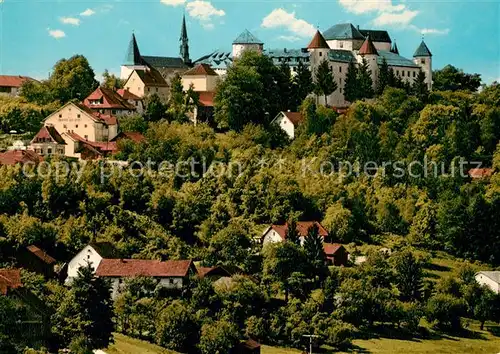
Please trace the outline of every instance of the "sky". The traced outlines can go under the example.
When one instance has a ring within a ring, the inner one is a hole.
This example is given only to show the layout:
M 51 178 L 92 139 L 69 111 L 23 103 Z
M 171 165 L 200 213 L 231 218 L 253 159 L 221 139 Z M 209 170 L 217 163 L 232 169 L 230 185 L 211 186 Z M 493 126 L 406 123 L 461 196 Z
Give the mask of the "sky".
M 284 1 L 262 0 L 231 0 L 219 1 L 197 0 L 96 0 L 92 1 L 60 0 L 0 0 L 0 74 L 29 76 L 39 79 L 47 78 L 53 66 L 59 59 L 81 54 L 86 55 L 98 78 L 105 69 L 118 74 L 132 33 L 136 35 L 142 55 L 179 56 L 179 41 L 182 17 L 186 13 L 191 59 L 196 59 L 217 49 L 230 51 L 232 42 L 243 30 L 247 29 L 264 42 L 266 48 L 302 48 L 307 46 L 317 28 L 324 31 L 335 24 L 349 22 L 366 29 L 385 29 L 397 43 L 401 55 L 410 59 L 423 37 L 433 55 L 433 69 L 439 69 L 449 63 L 468 72 L 481 73 L 484 82 L 500 81 L 500 0 L 467 1 L 453 0 L 398 1 L 394 0 L 290 0 Z

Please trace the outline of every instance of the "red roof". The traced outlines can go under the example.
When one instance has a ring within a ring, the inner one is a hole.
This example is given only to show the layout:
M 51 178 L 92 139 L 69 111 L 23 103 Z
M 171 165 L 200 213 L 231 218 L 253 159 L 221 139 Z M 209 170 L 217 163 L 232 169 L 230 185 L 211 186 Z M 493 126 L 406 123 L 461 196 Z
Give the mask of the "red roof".
M 329 49 L 329 47 L 325 39 L 319 30 L 317 30 L 317 31 L 313 38 L 309 44 L 307 48 L 310 49 Z
M 300 123 L 304 121 L 304 119 L 303 115 L 299 112 L 283 112 L 284 115 L 291 121 L 294 126 L 296 126 Z
M 50 126 L 43 126 L 37 134 L 32 140 L 32 144 L 33 143 L 45 142 L 47 140 L 55 142 L 55 143 L 64 145 L 65 143 L 64 139 L 62 137 L 59 133 L 55 128 L 55 127 L 48 125 Z
M 137 143 L 143 142 L 145 138 L 144 135 L 138 132 L 121 132 L 111 141 L 118 141 L 124 139 L 128 139 L 133 141 Z
M 0 294 L 6 295 L 10 289 L 14 289 L 22 287 L 22 283 L 21 278 L 20 269 L 0 269 Z
M 73 132 L 67 132 L 64 134 L 66 134 L 72 139 L 80 142 L 93 148 L 95 148 L 102 152 L 109 151 L 114 152 L 112 151 L 117 151 L 117 146 L 116 141 L 102 142 L 95 142 L 87 140 L 83 138 L 79 135 Z
M 201 106 L 212 107 L 214 106 L 214 100 L 215 94 L 216 93 L 212 92 L 202 91 L 204 92 L 199 92 L 199 102 Z
M 129 103 L 117 92 L 111 89 L 100 87 L 98 87 L 95 91 L 88 96 L 84 101 L 84 105 L 92 109 L 107 109 L 126 110 L 128 111 L 135 110 L 135 107 Z M 99 104 L 91 104 L 91 101 L 99 101 Z
M 16 76 L 0 75 L 0 87 L 21 87 L 24 82 L 29 80 L 34 81 L 32 78 L 24 76 Z
M 334 255 L 339 249 L 343 248 L 343 245 L 336 243 L 330 244 L 332 243 L 323 243 L 325 254 L 329 256 L 330 255 Z
M 44 159 L 39 155 L 33 151 L 29 150 L 11 150 L 0 154 L 0 165 L 15 165 L 19 163 L 23 164 L 29 162 L 38 163 Z
M 378 55 L 378 53 L 374 45 L 369 36 L 368 36 L 362 45 L 359 51 L 359 54 L 362 55 L 372 55 L 370 54 Z
M 31 246 L 27 247 L 27 250 L 32 253 L 46 263 L 50 265 L 51 264 L 53 264 L 57 261 L 46 253 L 46 252 L 34 245 Z
M 156 260 L 123 259 L 103 259 L 100 263 L 96 271 L 96 276 L 109 277 L 135 277 L 139 276 L 158 277 L 185 277 L 187 276 L 192 265 L 192 260 L 178 260 L 180 261 L 171 260 L 163 262 Z
M 218 276 L 222 276 L 231 277 L 232 274 L 222 267 L 218 266 L 214 266 L 216 267 L 196 267 L 198 275 L 200 278 L 204 278 L 206 276 L 211 276 L 213 275 Z
M 72 103 L 86 113 L 91 116 L 91 118 L 98 122 L 100 122 L 109 125 L 115 125 L 119 123 L 117 123 L 117 119 L 115 116 L 111 115 L 102 114 L 98 112 L 94 111 L 90 108 L 83 104 L 75 102 L 72 102 Z
M 128 100 L 142 100 L 141 98 L 134 94 L 129 91 L 130 90 L 124 89 L 119 89 L 116 91 L 123 99 Z
M 297 230 L 300 237 L 306 237 L 308 233 L 308 230 L 311 226 L 316 225 L 318 226 L 319 234 L 322 238 L 328 237 L 328 233 L 320 223 L 316 221 L 298 221 L 297 224 Z M 279 234 L 283 240 L 285 240 L 286 232 L 288 227 L 288 223 L 283 225 L 273 225 L 270 227 Z
M 493 175 L 494 171 L 492 168 L 475 168 L 477 169 L 472 169 L 468 171 L 468 175 L 472 178 L 474 179 L 478 179 L 490 177 Z
M 218 75 L 210 66 L 210 65 L 203 63 L 201 63 L 192 68 L 184 73 L 183 76 L 199 76 L 197 75 L 204 76 L 218 76 Z

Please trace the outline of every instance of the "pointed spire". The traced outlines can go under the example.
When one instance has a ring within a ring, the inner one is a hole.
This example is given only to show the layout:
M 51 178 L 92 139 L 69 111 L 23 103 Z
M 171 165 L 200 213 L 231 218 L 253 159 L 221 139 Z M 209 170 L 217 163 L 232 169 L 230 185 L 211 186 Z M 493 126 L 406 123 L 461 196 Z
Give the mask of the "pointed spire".
M 329 49 L 329 47 L 325 39 L 319 30 L 317 30 L 317 31 L 307 48 L 310 49 Z
M 360 49 L 359 52 L 360 55 L 378 55 L 378 52 L 375 47 L 372 41 L 371 40 L 369 35 L 368 35 L 365 40 Z
M 398 54 L 399 56 L 399 52 L 396 42 L 394 42 L 393 46 L 392 46 L 390 51 L 393 53 Z
M 127 54 L 125 60 L 125 65 L 142 65 L 142 59 L 138 46 L 135 35 L 133 32 L 132 35 L 127 52 Z
M 424 41 L 422 39 L 422 41 L 417 49 L 414 54 L 413 57 L 431 57 L 432 55 L 430 51 Z
M 189 64 L 191 61 L 190 62 L 189 51 L 189 46 L 188 42 L 189 42 L 188 38 L 185 14 L 184 13 L 182 23 L 180 39 L 181 44 L 180 45 L 180 56 L 184 62 Z

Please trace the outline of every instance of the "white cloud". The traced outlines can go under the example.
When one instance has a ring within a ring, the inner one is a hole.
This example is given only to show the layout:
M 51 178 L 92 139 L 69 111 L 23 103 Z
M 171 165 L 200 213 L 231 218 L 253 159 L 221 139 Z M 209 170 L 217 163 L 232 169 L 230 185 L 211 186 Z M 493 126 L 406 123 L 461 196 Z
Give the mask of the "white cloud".
M 344 7 L 348 11 L 356 14 L 360 14 L 372 12 L 399 12 L 405 10 L 406 6 L 402 4 L 398 5 L 393 5 L 391 0 L 339 0 L 340 5 Z
M 186 0 L 160 0 L 161 3 L 166 5 L 169 6 L 177 6 L 185 4 Z
M 203 28 L 207 30 L 211 30 L 215 27 L 213 23 L 209 22 L 202 22 L 201 24 Z
M 212 17 L 220 17 L 225 16 L 225 11 L 220 9 L 215 8 L 210 2 L 201 0 L 197 0 L 187 3 L 186 7 L 188 12 L 191 17 L 198 19 L 202 21 L 211 21 Z
M 405 10 L 398 13 L 392 13 L 384 12 L 374 19 L 373 22 L 376 26 L 393 25 L 408 26 L 414 18 L 418 15 L 419 11 Z
M 63 24 L 67 24 L 75 26 L 79 26 L 81 21 L 80 19 L 72 17 L 61 17 L 60 20 Z
M 60 30 L 54 30 L 48 29 L 49 36 L 50 36 L 56 39 L 64 38 L 66 35 L 64 31 Z
M 261 24 L 261 27 L 266 28 L 278 28 L 283 27 L 287 29 L 294 34 L 298 36 L 305 37 L 312 37 L 316 31 L 314 26 L 302 19 L 297 19 L 294 12 L 289 13 L 282 8 L 278 8 L 273 10 L 269 15 L 264 18 Z
M 450 29 L 441 29 L 443 30 L 437 29 L 429 28 L 425 28 L 419 30 L 420 33 L 425 35 L 426 34 L 445 35 L 447 35 L 450 31 Z
M 84 16 L 86 17 L 91 16 L 95 14 L 95 11 L 90 8 L 87 8 L 86 10 L 80 13 L 80 16 Z
M 290 35 L 282 35 L 277 38 L 280 40 L 291 42 L 295 42 L 300 40 L 301 38 L 296 36 Z

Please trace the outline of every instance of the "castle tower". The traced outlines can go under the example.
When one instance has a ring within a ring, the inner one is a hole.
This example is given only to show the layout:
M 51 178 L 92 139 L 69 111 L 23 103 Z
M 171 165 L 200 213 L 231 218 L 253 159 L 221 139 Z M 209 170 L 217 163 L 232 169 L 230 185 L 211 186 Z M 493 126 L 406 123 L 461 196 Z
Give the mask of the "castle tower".
M 314 75 L 315 70 L 324 59 L 328 59 L 328 55 L 330 48 L 328 44 L 323 36 L 318 29 L 316 33 L 307 47 L 310 54 L 310 61 L 311 71 Z
M 184 62 L 185 64 L 190 65 L 191 63 L 189 52 L 189 46 L 188 41 L 189 43 L 186 24 L 185 16 L 184 14 L 183 18 L 181 30 L 180 41 L 180 56 Z
M 253 50 L 262 55 L 263 49 L 263 42 L 261 41 L 247 30 L 245 30 L 234 40 L 232 45 L 233 49 L 232 53 L 233 59 L 237 59 L 241 56 L 243 52 L 249 50 Z
M 430 91 L 432 88 L 432 54 L 428 48 L 423 40 L 413 55 L 415 64 L 421 67 L 422 71 L 426 74 L 426 82 Z
M 146 66 L 141 56 L 138 45 L 136 39 L 135 34 L 133 33 L 130 41 L 124 63 L 122 64 L 120 78 L 126 80 L 134 70 L 146 70 Z
M 370 36 L 367 36 L 358 53 L 360 57 L 360 62 L 363 58 L 367 61 L 369 69 L 371 72 L 371 77 L 374 90 L 377 84 L 379 73 L 379 69 L 377 59 L 378 61 L 378 52 L 370 38 Z

